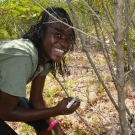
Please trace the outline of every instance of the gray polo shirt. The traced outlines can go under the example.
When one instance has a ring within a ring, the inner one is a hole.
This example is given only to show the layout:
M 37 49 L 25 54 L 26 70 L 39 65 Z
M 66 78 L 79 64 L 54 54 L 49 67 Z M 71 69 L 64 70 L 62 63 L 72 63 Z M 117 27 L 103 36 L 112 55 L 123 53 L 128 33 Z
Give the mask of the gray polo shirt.
M 7 93 L 15 96 L 24 97 L 26 96 L 26 84 L 33 80 L 37 75 L 45 76 L 49 73 L 51 65 L 49 63 L 42 66 L 38 65 L 38 54 L 37 50 L 34 45 L 30 40 L 24 39 L 17 39 L 19 40 L 5 41 L 0 41 L 0 90 Z

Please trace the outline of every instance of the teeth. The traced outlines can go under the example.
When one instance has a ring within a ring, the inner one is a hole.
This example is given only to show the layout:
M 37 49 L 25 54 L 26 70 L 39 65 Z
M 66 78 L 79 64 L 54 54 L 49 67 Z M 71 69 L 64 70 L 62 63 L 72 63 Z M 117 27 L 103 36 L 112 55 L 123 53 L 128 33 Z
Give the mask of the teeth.
M 65 52 L 62 50 L 54 48 L 56 49 L 54 50 L 62 54 Z

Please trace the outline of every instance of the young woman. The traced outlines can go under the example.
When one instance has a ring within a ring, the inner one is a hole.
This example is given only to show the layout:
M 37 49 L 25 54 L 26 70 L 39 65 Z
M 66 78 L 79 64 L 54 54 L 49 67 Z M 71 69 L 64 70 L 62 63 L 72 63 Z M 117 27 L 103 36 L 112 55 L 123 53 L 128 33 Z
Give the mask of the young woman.
M 50 70 L 54 75 L 57 69 L 59 73 L 64 74 L 64 56 L 68 51 L 72 49 L 75 42 L 75 34 L 73 29 L 66 25 L 58 21 L 58 19 L 72 27 L 72 23 L 67 13 L 64 9 L 56 7 L 52 7 L 47 9 L 48 12 L 57 18 L 57 19 L 54 18 L 44 11 L 42 12 L 41 17 L 37 23 L 31 27 L 29 31 L 20 39 L 16 40 L 0 42 L 0 135 L 17 135 L 4 121 L 15 121 L 24 122 L 34 127 L 37 135 L 52 135 L 51 130 L 54 130 L 56 135 L 65 135 L 58 123 L 53 117 L 60 115 L 73 113 L 80 105 L 80 101 L 78 99 L 70 108 L 66 108 L 67 104 L 73 99 L 71 98 L 65 98 L 61 101 L 54 107 L 48 108 L 43 98 L 42 94 L 45 80 L 46 76 Z M 29 100 L 25 99 L 26 88 L 26 84 L 32 81 Z

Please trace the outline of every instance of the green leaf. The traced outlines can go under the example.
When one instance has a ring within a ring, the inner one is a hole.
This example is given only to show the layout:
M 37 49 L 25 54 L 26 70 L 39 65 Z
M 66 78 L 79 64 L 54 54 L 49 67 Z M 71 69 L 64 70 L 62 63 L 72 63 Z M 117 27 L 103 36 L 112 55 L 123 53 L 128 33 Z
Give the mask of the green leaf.
M 18 7 L 17 9 L 24 12 L 27 11 L 27 8 L 23 7 L 25 8 L 21 7 Z
M 20 13 L 20 12 L 16 10 L 12 10 L 11 12 L 15 15 L 19 15 Z
M 36 6 L 33 6 L 32 9 L 38 12 L 41 12 L 42 11 L 40 7 Z
M 0 29 L 0 39 L 6 39 L 10 38 L 10 36 L 8 32 L 6 30 L 2 29 L 1 31 Z

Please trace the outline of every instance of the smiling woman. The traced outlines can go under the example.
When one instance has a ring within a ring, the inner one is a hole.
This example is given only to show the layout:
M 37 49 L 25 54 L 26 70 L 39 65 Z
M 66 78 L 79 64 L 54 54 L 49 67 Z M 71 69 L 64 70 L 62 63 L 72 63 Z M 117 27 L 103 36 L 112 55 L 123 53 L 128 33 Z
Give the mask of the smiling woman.
M 55 22 L 50 25 L 49 26 L 46 31 L 46 33 L 47 34 L 43 35 L 43 46 L 44 54 L 44 58 L 47 62 L 47 60 L 51 60 L 55 62 L 60 62 L 61 60 L 68 51 L 70 50 L 71 46 L 71 42 L 66 42 L 71 40 L 71 29 L 69 29 L 69 27 L 64 24 L 63 24 L 59 22 Z
M 48 108 L 44 100 L 42 95 L 46 77 L 49 72 L 55 74 L 57 69 L 60 74 L 64 74 L 65 66 L 65 61 L 64 57 L 67 52 L 72 49 L 75 42 L 75 34 L 73 29 L 68 26 L 72 26 L 72 23 L 67 12 L 62 8 L 56 7 L 47 8 L 47 11 L 58 19 L 60 19 L 62 22 L 57 21 L 47 13 L 44 10 L 41 14 L 39 21 L 35 25 L 31 26 L 30 30 L 20 39 L 10 41 L 6 41 L 0 42 L 0 128 L 0 135 L 17 135 L 4 121 L 17 121 L 24 122 L 34 127 L 37 135 L 52 135 L 51 130 L 54 130 L 57 135 L 65 135 L 58 122 L 54 117 L 60 115 L 73 113 L 80 105 L 80 101 L 77 99 L 75 103 L 69 108 L 66 108 L 68 102 L 72 100 L 72 98 L 66 98 L 61 101 L 54 107 Z M 26 84 L 31 82 L 30 99 L 25 99 L 26 88 Z M 63 24 L 63 22 L 67 24 Z
M 40 14 L 42 15 L 38 18 L 41 18 L 36 25 L 33 25 L 30 29 L 23 37 L 24 39 L 26 38 L 31 40 L 35 45 L 38 50 L 39 54 L 39 58 L 41 63 L 44 62 L 45 58 L 44 60 L 43 46 L 47 46 L 48 45 L 43 45 L 41 42 L 43 42 L 46 40 L 46 36 L 52 39 L 50 40 L 52 41 L 57 38 L 58 42 L 59 40 L 59 45 L 63 42 L 70 43 L 69 47 L 71 44 L 70 50 L 73 49 L 73 45 L 75 44 L 75 33 L 73 29 L 71 29 L 67 26 L 61 23 L 56 20 L 51 16 L 50 16 L 44 11 Z M 69 17 L 69 16 L 65 10 L 61 8 L 51 7 L 53 8 L 47 8 L 46 10 L 51 14 L 58 19 L 71 26 L 73 25 Z M 59 72 L 59 73 L 63 74 L 64 72 L 64 70 L 62 70 L 62 67 L 64 67 L 63 63 L 65 63 L 64 58 L 62 58 L 61 63 L 60 60 L 56 61 L 54 61 L 49 58 L 48 60 L 50 59 L 53 64 L 53 71 L 51 71 L 55 74 L 56 65 Z M 42 36 L 42 41 L 41 39 Z M 60 63 L 56 63 L 57 62 L 58 62 Z M 48 35 L 50 36 L 47 36 Z M 40 42 L 40 45 L 39 43 Z M 53 58 L 53 55 L 52 56 Z

